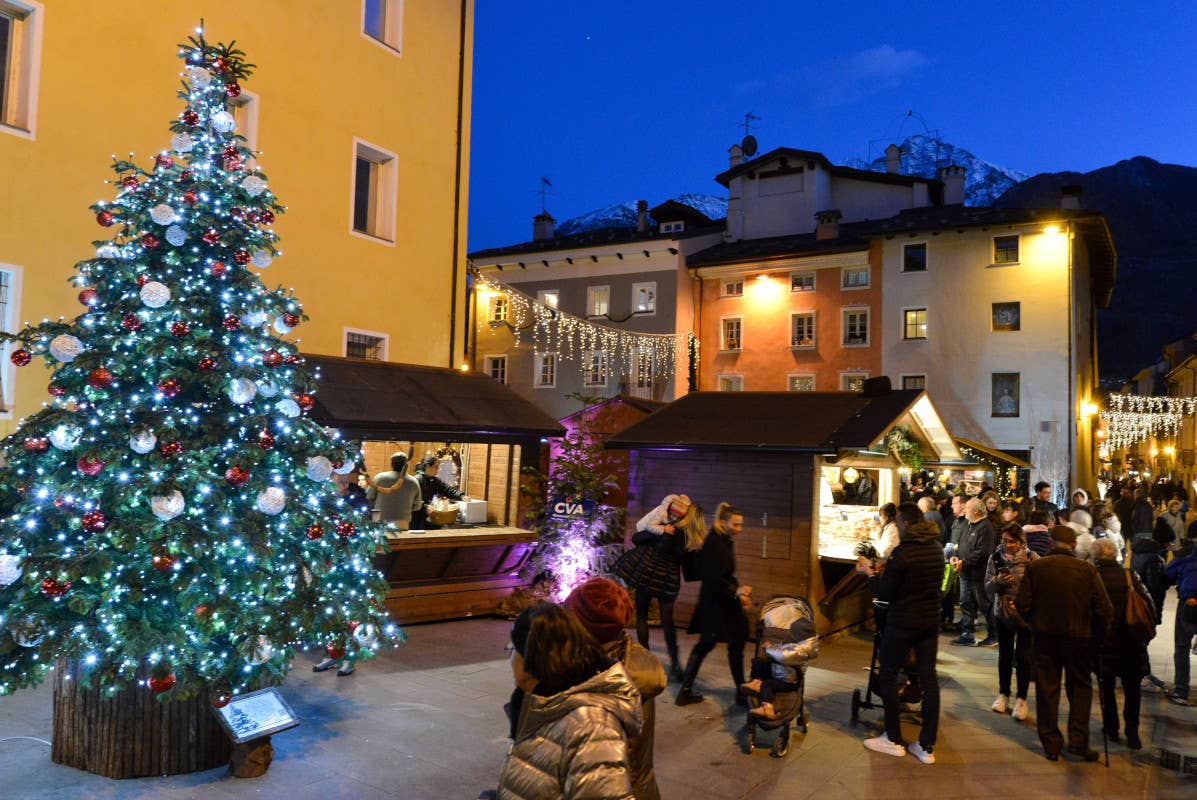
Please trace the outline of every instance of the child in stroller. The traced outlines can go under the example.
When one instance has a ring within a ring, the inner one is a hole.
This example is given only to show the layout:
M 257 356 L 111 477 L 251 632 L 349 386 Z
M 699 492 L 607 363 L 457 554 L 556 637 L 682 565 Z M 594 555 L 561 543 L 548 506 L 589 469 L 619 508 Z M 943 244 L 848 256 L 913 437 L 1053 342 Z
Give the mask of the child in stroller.
M 750 753 L 755 746 L 756 726 L 768 729 L 780 728 L 781 732 L 772 749 L 772 755 L 779 758 L 788 752 L 789 724 L 795 720 L 803 732 L 807 730 L 803 699 L 805 666 L 818 655 L 818 639 L 815 628 L 813 612 L 804 598 L 790 596 L 776 596 L 767 601 L 762 608 L 756 627 L 756 648 L 752 665 L 752 680 L 739 687 L 750 700 L 747 722 L 746 752 Z

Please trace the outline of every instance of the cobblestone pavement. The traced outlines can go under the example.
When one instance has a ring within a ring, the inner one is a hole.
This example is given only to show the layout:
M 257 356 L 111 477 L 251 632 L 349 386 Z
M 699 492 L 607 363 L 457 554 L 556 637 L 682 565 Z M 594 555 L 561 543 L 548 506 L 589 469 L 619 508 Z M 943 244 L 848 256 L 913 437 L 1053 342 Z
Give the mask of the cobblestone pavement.
M 1159 746 L 1197 757 L 1197 707 L 1178 707 L 1156 694 L 1144 695 L 1141 753 L 1110 744 L 1110 767 L 1065 760 L 1054 764 L 1043 759 L 1031 717 L 1023 724 L 989 710 L 996 687 L 996 649 L 950 647 L 944 635 L 938 661 L 944 700 L 935 766 L 865 751 L 860 741 L 878 730 L 882 711 L 862 709 L 860 725 L 849 724 L 851 691 L 864 688 L 872 635 L 861 632 L 828 641 L 807 675 L 808 734 L 795 733 L 787 758 L 770 759 L 767 747 L 747 756 L 741 752 L 743 711 L 730 712 L 731 684 L 721 651 L 708 658 L 698 681 L 708 700 L 701 704 L 679 708 L 664 694 L 659 702 L 656 755 L 658 777 L 664 798 L 892 798 L 1008 797 L 1031 791 L 1037 800 L 1068 797 L 1143 798 L 1197 798 L 1197 778 L 1158 766 L 1153 753 Z M 407 645 L 359 668 L 352 678 L 309 671 L 318 654 L 302 654 L 283 691 L 303 721 L 300 727 L 274 737 L 276 759 L 265 777 L 238 781 L 219 769 L 185 776 L 116 782 L 53 764 L 46 744 L 20 739 L 0 742 L 0 797 L 10 800 L 41 798 L 137 798 L 175 800 L 183 798 L 406 799 L 476 798 L 480 789 L 494 786 L 507 747 L 502 709 L 512 681 L 503 650 L 510 624 L 494 618 L 411 626 Z M 50 737 L 50 690 L 45 686 L 0 699 L 0 736 Z M 1156 674 L 1171 683 L 1173 593 L 1164 625 L 1150 650 Z M 1099 711 L 1094 704 L 1092 743 L 1101 749 Z M 653 630 L 653 649 L 664 658 L 660 632 Z M 907 736 L 915 736 L 915 721 L 907 717 Z M 760 741 L 768 746 L 773 734 L 761 733 Z M 684 654 L 694 637 L 683 637 Z

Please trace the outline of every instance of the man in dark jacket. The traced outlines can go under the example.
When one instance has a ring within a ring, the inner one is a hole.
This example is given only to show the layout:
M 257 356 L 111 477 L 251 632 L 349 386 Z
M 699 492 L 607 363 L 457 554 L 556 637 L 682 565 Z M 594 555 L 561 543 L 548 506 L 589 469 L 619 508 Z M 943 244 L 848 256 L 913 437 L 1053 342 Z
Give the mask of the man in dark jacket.
M 940 600 L 940 589 L 944 560 L 937 527 L 924 519 L 918 505 L 903 503 L 898 511 L 898 523 L 902 530 L 900 542 L 892 552 L 881 573 L 876 575 L 867 561 L 858 562 L 857 570 L 868 577 L 877 600 L 889 604 L 879 650 L 878 687 L 884 703 L 886 729 L 884 735 L 864 741 L 865 748 L 897 756 L 909 752 L 925 764 L 934 764 L 933 750 L 937 735 L 940 696 L 935 664 L 938 644 L 938 627 L 935 622 Z M 915 653 L 922 693 L 922 727 L 917 741 L 907 744 L 901 735 L 898 674 L 911 648 Z
M 1031 510 L 1037 510 L 1042 511 L 1048 514 L 1050 518 L 1057 514 L 1059 510 L 1057 505 L 1051 501 L 1052 491 L 1051 484 L 1045 481 L 1040 481 L 1034 485 L 1035 494 Z
M 1197 635 L 1197 538 L 1193 538 L 1197 529 L 1189 527 L 1185 541 L 1165 568 L 1168 583 L 1177 585 L 1178 601 L 1174 623 L 1174 655 L 1175 685 L 1168 699 L 1183 705 L 1188 705 L 1190 693 L 1190 663 L 1193 638 Z
M 1038 732 L 1048 760 L 1057 762 L 1065 742 L 1058 726 L 1059 699 L 1062 669 L 1069 703 L 1068 734 L 1068 751 L 1081 756 L 1085 761 L 1096 761 L 1100 754 L 1089 746 L 1089 726 L 1096 645 L 1104 640 L 1112 619 L 1111 602 L 1095 568 L 1075 556 L 1076 532 L 1068 526 L 1054 526 L 1051 535 L 1056 544 L 1052 552 L 1028 565 L 1016 598 L 1016 606 L 1029 622 L 1034 638 L 1036 677 L 1036 711 Z
M 951 521 L 949 532 L 940 539 L 946 560 L 954 556 L 964 534 L 968 529 L 969 524 L 965 514 L 965 508 L 968 498 L 962 494 L 953 494 L 950 499 Z M 960 629 L 955 623 L 955 607 L 959 596 L 958 579 L 954 576 L 944 592 L 941 602 L 942 623 L 944 630 L 953 631 Z
M 1146 533 L 1151 535 L 1154 525 L 1154 510 L 1152 504 L 1147 498 L 1147 491 L 1142 487 L 1137 487 L 1134 492 L 1134 501 L 1132 506 L 1130 536 Z M 1123 531 L 1124 538 L 1128 537 L 1125 527 Z
M 1124 484 L 1120 487 L 1118 498 L 1114 503 L 1113 510 L 1121 525 L 1121 530 L 1128 542 L 1135 532 L 1133 528 L 1132 515 L 1135 502 L 1133 492 L 1129 485 Z
M 996 548 L 997 536 L 988 516 L 986 507 L 981 500 L 974 498 L 966 502 L 965 513 L 969 524 L 959 545 L 958 554 L 950 560 L 959 575 L 962 632 L 959 637 L 952 640 L 952 644 L 969 646 L 976 645 L 987 647 L 996 646 L 998 640 L 992 614 L 992 605 L 984 592 L 984 575 L 989 558 Z M 978 612 L 983 613 L 986 621 L 986 638 L 978 644 L 975 636 L 975 629 Z

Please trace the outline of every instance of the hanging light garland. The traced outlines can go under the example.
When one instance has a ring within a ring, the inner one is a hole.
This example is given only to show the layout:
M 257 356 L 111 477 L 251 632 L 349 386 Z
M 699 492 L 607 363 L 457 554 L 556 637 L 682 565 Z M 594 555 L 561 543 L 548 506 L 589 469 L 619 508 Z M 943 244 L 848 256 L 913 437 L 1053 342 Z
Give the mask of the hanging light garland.
M 1108 447 L 1112 450 L 1122 449 L 1155 436 L 1176 436 L 1185 417 L 1197 414 L 1197 397 L 1169 397 L 1111 394 L 1109 398 L 1109 410 L 1101 412 L 1100 417 L 1106 421 Z
M 590 354 L 598 352 L 605 354 L 605 362 L 598 366 L 609 375 L 618 367 L 617 375 L 650 375 L 653 380 L 667 380 L 675 373 L 678 360 L 697 353 L 698 338 L 691 332 L 660 334 L 639 333 L 597 324 L 547 305 L 505 284 L 478 275 L 476 282 L 477 290 L 504 297 L 506 304 L 504 319 L 491 321 L 504 323 L 510 330 L 517 347 L 528 337 L 537 353 L 555 353 L 561 358 L 577 362 L 583 373 L 592 369 Z

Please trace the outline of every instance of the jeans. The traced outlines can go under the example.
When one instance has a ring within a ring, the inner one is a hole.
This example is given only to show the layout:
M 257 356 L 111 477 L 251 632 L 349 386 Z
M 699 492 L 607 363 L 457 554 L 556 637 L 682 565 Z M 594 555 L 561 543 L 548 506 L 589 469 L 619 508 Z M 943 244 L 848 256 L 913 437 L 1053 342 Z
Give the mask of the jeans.
M 985 593 L 983 580 L 970 578 L 961 572 L 959 576 L 962 636 L 975 638 L 975 632 L 976 620 L 979 610 L 983 610 L 986 624 L 987 635 L 994 635 L 995 631 L 992 615 L 992 604 Z
M 1064 688 L 1069 703 L 1068 726 L 1068 748 L 1074 751 L 1087 751 L 1089 744 L 1089 727 L 1092 698 L 1093 649 L 1089 641 L 1063 637 L 1037 636 L 1034 641 L 1036 677 L 1036 712 L 1038 733 L 1045 752 L 1059 755 L 1064 742 L 1058 723 L 1062 670 L 1064 675 Z
M 673 616 L 674 606 L 674 599 L 665 599 L 661 597 L 656 597 L 659 608 L 662 627 L 668 653 L 671 660 L 671 667 L 677 665 L 679 660 L 677 634 Z M 634 600 L 636 620 L 636 629 L 638 644 L 649 650 L 649 633 L 648 618 L 650 603 L 655 597 L 643 591 L 636 591 Z
M 915 653 L 917 670 L 923 695 L 921 713 L 923 722 L 918 741 L 925 748 L 933 747 L 937 738 L 940 698 L 936 667 L 938 640 L 938 630 L 910 631 L 891 626 L 883 632 L 879 652 L 878 688 L 883 700 L 886 733 L 893 743 L 903 743 L 900 724 L 899 672 L 905 663 L 907 655 L 913 647 Z
M 1182 613 L 1186 601 L 1182 598 L 1178 600 L 1174 624 L 1174 658 L 1175 680 L 1173 694 L 1185 698 L 1189 698 L 1190 676 L 1190 665 L 1192 641 L 1197 632 L 1197 626 L 1186 624 L 1182 617 Z
M 998 653 L 999 694 L 1010 696 L 1012 671 L 1017 668 L 1017 698 L 1026 699 L 1032 674 L 1031 639 L 1030 631 L 1025 629 L 1017 631 L 1002 623 L 997 623 Z

